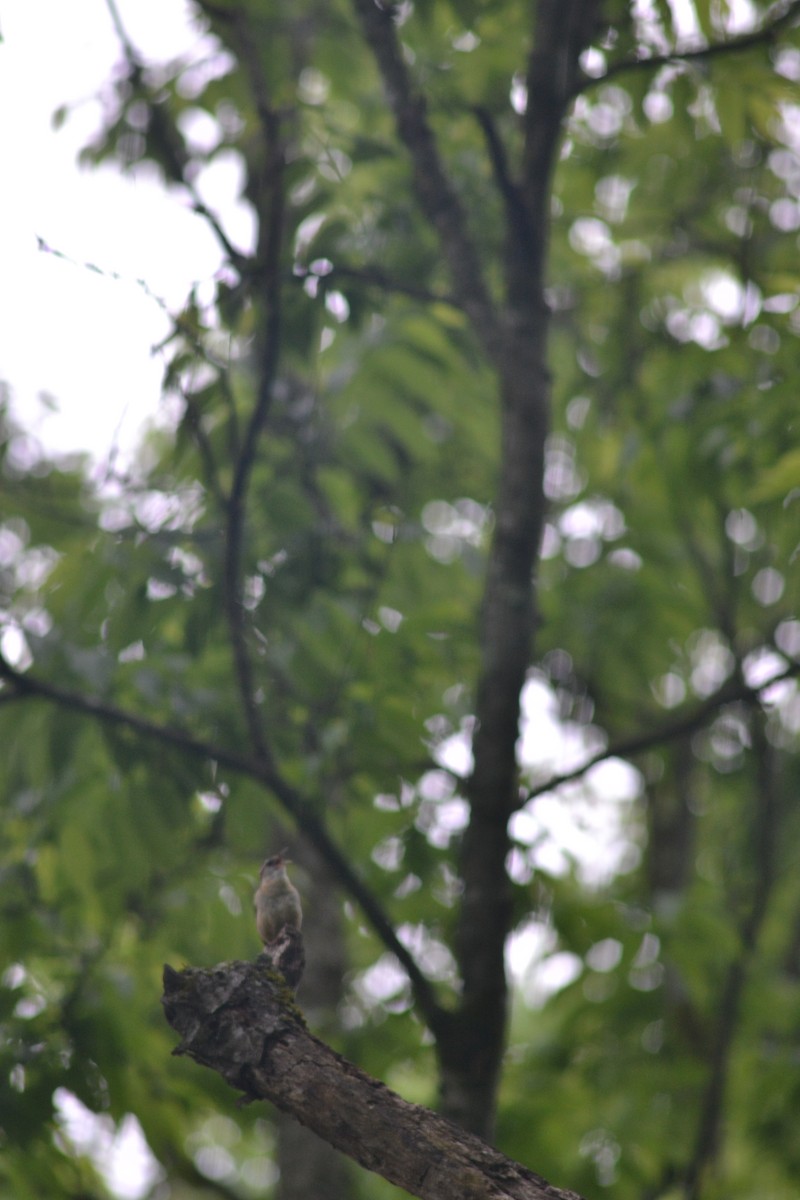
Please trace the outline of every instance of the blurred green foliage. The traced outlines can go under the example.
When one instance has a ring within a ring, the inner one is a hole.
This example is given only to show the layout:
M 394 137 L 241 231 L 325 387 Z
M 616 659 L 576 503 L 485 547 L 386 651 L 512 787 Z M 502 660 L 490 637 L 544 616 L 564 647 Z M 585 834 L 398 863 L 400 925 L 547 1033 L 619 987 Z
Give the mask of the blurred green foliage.
M 550 265 L 554 402 L 546 484 L 551 508 L 538 575 L 540 620 L 531 678 L 552 706 L 520 775 L 532 789 L 599 748 L 682 723 L 637 753 L 632 794 L 582 778 L 559 789 L 562 822 L 547 830 L 533 799 L 510 866 L 517 890 L 516 991 L 497 1133 L 502 1150 L 588 1197 L 796 1197 L 800 1183 L 797 1060 L 800 1044 L 800 877 L 798 873 L 798 739 L 800 422 L 797 399 L 800 195 L 800 38 L 788 27 L 779 40 L 712 57 L 620 71 L 576 97 L 553 187 Z M 174 1042 L 159 1009 L 161 964 L 208 964 L 257 952 L 249 895 L 276 801 L 255 781 L 216 764 L 215 749 L 248 755 L 223 599 L 227 493 L 255 391 L 254 309 L 236 272 L 223 272 L 177 315 L 166 387 L 182 406 L 175 428 L 152 433 L 125 474 L 98 490 L 86 462 L 46 457 L 5 411 L 0 449 L 0 599 L 4 655 L 32 678 L 187 733 L 208 748 L 204 757 L 61 703 L 0 690 L 2 761 L 0 887 L 0 1196 L 106 1196 L 90 1151 L 65 1135 L 59 1088 L 115 1123 L 134 1113 L 160 1169 L 157 1196 L 265 1195 L 273 1134 L 262 1110 L 237 1110 L 220 1081 L 169 1055 Z M 225 13 L 246 12 L 252 53 L 292 120 L 281 367 L 252 479 L 244 556 L 246 622 L 268 736 L 282 772 L 310 801 L 398 926 L 412 929 L 443 997 L 456 988 L 448 948 L 457 896 L 455 855 L 464 812 L 454 780 L 436 771 L 444 747 L 469 725 L 483 569 L 498 468 L 495 382 L 454 299 L 431 232 L 419 215 L 374 69 L 346 4 L 236 3 L 207 8 L 202 57 L 145 69 L 138 90 L 123 76 L 90 159 L 159 163 L 169 185 L 185 160 L 199 173 L 224 152 L 238 155 L 254 188 L 260 155 L 250 68 L 230 38 Z M 472 105 L 489 111 L 512 146 L 528 19 L 526 5 L 498 2 L 407 5 L 399 30 L 494 286 L 503 252 L 501 207 Z M 390 987 L 382 947 L 347 907 L 350 976 L 342 1003 L 341 1049 L 415 1101 L 435 1101 L 434 1060 L 401 981 Z M 665 4 L 601 29 L 586 69 L 599 74 L 622 58 L 668 50 L 682 39 Z M 715 1078 L 722 1082 L 712 1151 L 700 1191 L 689 1190 Z M 728 6 L 694 5 L 703 36 L 722 38 Z M 212 150 L 193 150 L 191 125 L 202 113 L 219 134 Z M 387 1185 L 367 1177 L 361 1195 L 391 1195 Z M 617 831 L 611 854 L 590 822 Z

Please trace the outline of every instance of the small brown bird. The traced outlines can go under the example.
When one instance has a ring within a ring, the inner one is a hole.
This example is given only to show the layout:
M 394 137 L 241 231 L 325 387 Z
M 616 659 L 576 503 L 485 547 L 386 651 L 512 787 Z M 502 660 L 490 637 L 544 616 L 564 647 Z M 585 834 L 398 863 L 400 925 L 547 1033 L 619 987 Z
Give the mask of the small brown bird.
M 292 861 L 285 857 L 286 850 L 266 859 L 260 870 L 260 883 L 254 894 L 257 930 L 265 946 L 275 941 L 284 927 L 300 931 L 302 922 L 302 911 L 299 893 L 287 876 L 286 864 Z

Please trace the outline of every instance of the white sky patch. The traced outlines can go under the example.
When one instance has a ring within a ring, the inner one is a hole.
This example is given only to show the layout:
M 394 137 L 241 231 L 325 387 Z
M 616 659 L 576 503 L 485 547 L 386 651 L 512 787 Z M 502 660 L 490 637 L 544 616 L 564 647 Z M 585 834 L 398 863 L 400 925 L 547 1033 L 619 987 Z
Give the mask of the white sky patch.
M 725 31 L 727 35 L 742 34 L 755 28 L 758 20 L 758 12 L 755 6 L 748 0 L 736 0 L 720 7 L 725 20 Z
M 77 1151 L 91 1158 L 112 1192 L 122 1200 L 139 1200 L 147 1194 L 161 1176 L 161 1169 L 149 1148 L 137 1119 L 129 1113 L 116 1127 L 110 1117 L 93 1114 L 74 1094 L 60 1087 L 55 1094 L 59 1123 L 67 1139 Z
M 576 868 L 580 878 L 590 886 L 600 886 L 620 871 L 633 869 L 639 857 L 638 837 L 630 822 L 631 806 L 641 790 L 641 779 L 636 769 L 622 759 L 610 758 L 589 769 L 582 778 L 536 797 L 510 819 L 510 835 L 528 852 L 511 856 L 509 867 L 516 882 L 525 883 L 534 867 L 558 876 Z M 593 727 L 558 719 L 556 698 L 545 681 L 531 677 L 522 692 L 523 713 L 518 751 L 521 767 L 529 769 L 535 781 L 576 769 L 604 744 L 601 732 Z
M 368 1008 L 378 1003 L 384 1004 L 408 990 L 408 977 L 393 955 L 384 954 L 375 963 L 360 974 L 354 982 L 355 991 Z
M 653 686 L 654 694 L 661 705 L 666 708 L 673 708 L 682 703 L 686 696 L 686 685 L 681 676 L 675 671 L 665 673 Z
M 509 854 L 508 869 L 516 883 L 526 885 L 536 868 L 561 876 L 574 868 L 587 886 L 600 886 L 620 871 L 632 869 L 639 860 L 639 834 L 630 821 L 632 803 L 641 791 L 641 779 L 634 766 L 613 757 L 590 768 L 582 778 L 532 800 L 511 818 L 510 832 L 518 847 Z M 594 727 L 559 719 L 556 698 L 546 681 L 532 676 L 526 683 L 521 696 L 522 714 L 517 752 L 521 767 L 535 783 L 579 767 L 605 744 L 602 733 Z M 448 771 L 463 779 L 472 771 L 471 720 L 466 720 L 459 732 L 444 738 L 434 750 L 435 761 L 448 770 L 426 772 L 417 786 L 422 800 L 415 823 L 433 845 L 445 848 L 468 821 L 468 804 L 457 792 L 457 781 Z
M 410 1006 L 410 998 L 408 977 L 393 954 L 384 953 L 369 967 L 355 976 L 352 981 L 354 993 L 366 1011 L 380 1005 L 395 1011 L 403 1011 Z M 400 941 L 410 949 L 426 974 L 433 980 L 453 982 L 457 974 L 454 960 L 448 948 L 422 925 L 404 924 L 397 930 Z
M 557 949 L 557 938 L 552 929 L 543 921 L 532 919 L 510 936 L 506 948 L 506 963 L 509 974 L 528 1007 L 540 1007 L 549 997 L 569 984 L 581 974 L 583 966 L 580 958 L 573 953 Z
M 683 41 L 695 40 L 699 37 L 701 32 L 694 5 L 691 0 L 667 0 L 671 11 L 674 27 Z
M 748 686 L 754 688 L 761 688 L 771 680 L 776 678 L 787 669 L 787 664 L 785 659 L 767 646 L 750 653 L 745 659 L 743 666 L 744 677 Z M 773 686 L 778 687 L 789 680 Z
M 0 359 L 0 379 L 11 385 L 13 410 L 51 451 L 88 450 L 104 459 L 114 444 L 132 450 L 144 420 L 158 412 L 163 365 L 150 351 L 170 331 L 167 316 L 136 281 L 143 278 L 152 292 L 174 307 L 183 301 L 193 281 L 211 276 L 220 264 L 220 253 L 208 228 L 176 194 L 166 194 L 160 182 L 141 171 L 139 177 L 124 177 L 112 166 L 87 171 L 77 168 L 77 154 L 100 126 L 100 107 L 94 96 L 108 81 L 122 55 L 104 4 L 65 5 L 58 0 L 40 0 L 36 5 L 12 5 L 3 15 L 4 42 L 0 48 L 0 106 L 15 117 L 0 124 L 0 153 L 9 185 L 4 192 L 4 219 L 0 227 L 0 323 L 4 333 Z M 184 0 L 161 0 L 157 22 L 149 6 L 120 5 L 131 36 L 148 60 L 167 58 L 198 44 Z M 121 274 L 121 282 L 38 249 L 37 238 L 77 263 L 92 262 L 101 272 Z M 58 133 L 51 125 L 53 112 L 64 103 L 77 106 Z M 38 398 L 41 392 L 54 397 L 61 414 L 56 416 Z
M 27 641 L 22 630 L 17 625 L 7 625 L 0 634 L 0 651 L 5 659 L 17 670 L 23 670 L 30 666 L 32 659 Z
M 689 651 L 692 667 L 690 678 L 691 685 L 696 695 L 703 697 L 711 695 L 731 674 L 735 665 L 734 657 L 728 646 L 723 642 L 715 630 L 699 630 L 690 638 Z
M 602 747 L 603 737 L 599 730 L 572 722 L 561 721 L 558 716 L 556 698 L 545 680 L 532 677 L 524 685 L 521 696 L 522 714 L 518 747 L 518 756 L 522 767 L 535 768 L 537 775 L 546 776 L 576 768 L 593 753 Z
M 176 194 L 169 194 L 146 171 L 124 178 L 113 166 L 81 170 L 77 155 L 100 126 L 100 105 L 93 97 L 106 86 L 122 54 L 105 4 L 81 0 L 68 5 L 59 0 L 5 6 L 0 47 L 0 106 L 8 118 L 0 123 L 0 157 L 4 165 L 3 220 L 0 224 L 0 328 L 0 380 L 11 388 L 12 414 L 51 452 L 89 451 L 98 461 L 106 460 L 116 447 L 128 456 L 139 441 L 142 424 L 159 413 L 163 364 L 150 350 L 170 332 L 168 317 L 137 280 L 172 307 L 182 304 L 193 282 L 211 277 L 220 264 L 220 252 L 208 228 Z M 112 1192 L 122 1200 L 137 1200 L 150 1192 L 161 1173 L 136 1120 L 131 1114 L 118 1124 L 93 1114 L 71 1093 L 61 1088 L 55 1095 L 63 1138 L 94 1160 Z M 121 0 L 120 9 L 133 41 L 150 61 L 172 58 L 198 43 L 184 0 L 160 0 L 156 21 L 153 6 Z M 216 202 L 233 193 L 235 184 L 210 177 L 203 189 Z M 77 107 L 58 132 L 52 128 L 53 113 L 64 104 Z M 25 664 L 13 647 L 3 645 L 20 667 Z M 66 257 L 41 251 L 37 238 Z
M 459 777 L 464 778 L 468 777 L 473 767 L 473 758 L 471 746 L 471 723 L 466 727 L 462 728 L 459 732 L 445 739 L 435 748 L 434 757 L 439 764 Z
M 800 621 L 792 619 L 780 623 L 775 632 L 775 641 L 779 649 L 789 656 L 800 656 Z
M 724 272 L 715 272 L 704 280 L 701 286 L 702 292 L 707 303 L 720 318 L 727 323 L 731 323 L 741 320 L 744 310 L 745 295 L 744 288 L 730 275 Z
M 605 788 L 595 793 L 591 787 L 569 784 L 561 787 L 557 793 L 544 793 L 511 817 L 510 828 L 511 836 L 522 847 L 527 847 L 527 858 L 531 866 L 555 876 L 562 876 L 573 868 L 588 886 L 603 886 L 618 872 L 633 869 L 639 861 L 639 848 L 633 838 L 630 826 L 630 793 L 621 796 Z M 619 778 L 638 786 L 637 773 L 626 764 L 619 763 L 623 771 Z M 633 778 L 628 779 L 625 767 Z

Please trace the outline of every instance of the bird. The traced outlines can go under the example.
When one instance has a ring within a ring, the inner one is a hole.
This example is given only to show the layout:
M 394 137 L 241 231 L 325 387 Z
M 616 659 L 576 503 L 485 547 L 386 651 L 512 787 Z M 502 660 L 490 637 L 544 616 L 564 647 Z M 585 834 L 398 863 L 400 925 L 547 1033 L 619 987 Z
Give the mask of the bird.
M 267 858 L 260 868 L 260 881 L 254 895 L 257 930 L 263 944 L 268 946 L 276 940 L 284 928 L 300 931 L 302 923 L 302 911 L 299 893 L 287 876 L 286 864 L 291 862 L 284 851 Z

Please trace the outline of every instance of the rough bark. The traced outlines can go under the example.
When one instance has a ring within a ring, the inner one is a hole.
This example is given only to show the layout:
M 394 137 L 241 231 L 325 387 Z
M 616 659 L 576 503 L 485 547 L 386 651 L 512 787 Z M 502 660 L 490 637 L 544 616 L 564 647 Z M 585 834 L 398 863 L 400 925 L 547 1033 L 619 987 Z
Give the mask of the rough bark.
M 442 1116 L 406 1101 L 338 1055 L 309 1032 L 280 975 L 260 963 L 235 962 L 207 970 L 165 968 L 163 1003 L 167 1020 L 183 1039 L 174 1053 L 188 1055 L 219 1073 L 230 1085 L 244 1093 L 247 1101 L 267 1099 L 357 1162 L 423 1200 L 582 1200 L 576 1193 L 556 1187 Z

